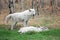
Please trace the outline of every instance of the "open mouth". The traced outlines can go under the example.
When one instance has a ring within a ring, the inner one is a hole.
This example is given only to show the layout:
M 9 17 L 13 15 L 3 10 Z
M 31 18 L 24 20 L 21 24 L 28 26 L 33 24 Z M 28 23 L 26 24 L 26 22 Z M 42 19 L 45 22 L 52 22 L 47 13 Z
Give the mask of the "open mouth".
M 33 18 L 35 16 L 33 13 Z
M 33 19 L 35 15 L 33 13 Z

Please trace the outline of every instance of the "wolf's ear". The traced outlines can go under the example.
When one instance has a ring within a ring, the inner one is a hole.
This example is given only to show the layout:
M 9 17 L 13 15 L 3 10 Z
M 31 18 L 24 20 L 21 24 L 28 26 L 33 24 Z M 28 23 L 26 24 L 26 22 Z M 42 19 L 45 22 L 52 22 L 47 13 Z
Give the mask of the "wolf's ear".
M 29 11 L 30 12 L 31 12 L 30 8 Z

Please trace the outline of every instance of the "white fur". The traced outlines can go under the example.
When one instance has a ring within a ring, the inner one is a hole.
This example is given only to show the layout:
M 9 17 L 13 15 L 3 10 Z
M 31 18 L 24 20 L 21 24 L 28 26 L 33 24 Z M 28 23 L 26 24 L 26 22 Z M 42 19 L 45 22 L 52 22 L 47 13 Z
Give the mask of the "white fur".
M 21 12 L 10 14 L 5 18 L 5 25 L 11 18 L 13 22 L 11 26 L 11 30 L 13 30 L 13 28 L 16 24 L 17 22 L 22 21 L 24 22 L 24 26 L 27 26 L 27 23 L 30 18 L 34 15 L 35 15 L 35 10 L 34 9 L 31 9 Z
M 46 27 L 47 28 L 43 27 L 35 27 L 31 26 L 29 27 L 23 27 L 18 30 L 18 31 L 20 34 L 25 33 L 31 31 L 39 32 L 43 31 L 47 31 L 49 29 Z M 44 28 L 45 28 L 45 29 L 44 30 Z

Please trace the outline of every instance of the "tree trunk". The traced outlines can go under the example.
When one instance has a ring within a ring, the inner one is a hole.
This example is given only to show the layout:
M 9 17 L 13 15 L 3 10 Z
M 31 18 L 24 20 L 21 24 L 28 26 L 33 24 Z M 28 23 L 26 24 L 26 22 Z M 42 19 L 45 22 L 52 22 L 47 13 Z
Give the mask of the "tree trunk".
M 35 0 L 32 0 L 32 8 L 34 8 L 34 2 L 33 1 Z
M 19 0 L 20 10 L 21 11 L 25 10 L 24 9 L 24 0 Z
M 10 13 L 8 14 L 12 14 L 14 10 L 12 9 L 14 9 L 13 0 L 9 0 L 9 7 Z
M 44 0 L 39 1 L 41 2 L 41 8 L 44 8 Z

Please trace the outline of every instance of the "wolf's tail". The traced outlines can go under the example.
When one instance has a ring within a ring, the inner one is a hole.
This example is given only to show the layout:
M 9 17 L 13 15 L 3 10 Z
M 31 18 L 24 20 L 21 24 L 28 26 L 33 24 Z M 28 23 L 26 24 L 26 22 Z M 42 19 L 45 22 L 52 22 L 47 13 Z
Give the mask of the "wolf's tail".
M 6 26 L 8 22 L 11 17 L 11 15 L 7 15 L 9 16 L 6 16 L 5 21 Z

